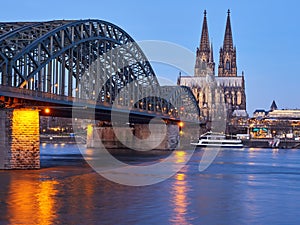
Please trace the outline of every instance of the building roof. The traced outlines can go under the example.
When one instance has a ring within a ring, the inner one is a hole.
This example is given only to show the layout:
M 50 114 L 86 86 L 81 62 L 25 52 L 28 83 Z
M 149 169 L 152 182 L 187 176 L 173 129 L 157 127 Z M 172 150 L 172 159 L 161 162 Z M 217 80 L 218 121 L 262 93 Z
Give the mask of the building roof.
M 268 115 L 269 118 L 274 118 L 287 119 L 292 118 L 296 119 L 294 118 L 300 119 L 300 110 L 297 109 L 293 110 L 286 109 L 282 110 L 274 110 L 269 112 Z
M 218 77 L 214 76 L 214 80 L 215 80 L 217 85 L 221 87 L 243 87 L 243 79 L 245 79 L 241 76 L 235 77 Z M 180 79 L 180 84 L 185 86 L 194 87 L 204 87 L 208 85 L 209 83 L 208 78 L 206 77 L 199 77 L 185 76 L 181 76 Z
M 274 99 L 273 101 L 270 108 L 271 111 L 279 109 L 278 108 L 276 104 Z
M 234 110 L 234 113 L 233 111 L 232 116 L 237 117 L 244 117 L 244 118 L 248 117 L 247 111 L 245 110 Z
M 266 113 L 266 111 L 262 109 L 258 109 L 254 111 L 254 113 L 258 113 L 262 112 Z

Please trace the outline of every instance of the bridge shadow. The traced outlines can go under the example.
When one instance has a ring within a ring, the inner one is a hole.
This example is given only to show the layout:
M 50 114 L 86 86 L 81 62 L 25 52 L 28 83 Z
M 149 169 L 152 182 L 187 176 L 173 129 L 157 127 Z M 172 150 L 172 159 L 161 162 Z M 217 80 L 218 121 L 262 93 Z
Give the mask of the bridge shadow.
M 87 148 L 85 152 L 81 152 L 76 144 L 42 144 L 41 147 L 40 160 L 41 158 L 41 168 L 60 167 L 80 167 L 85 168 L 90 167 L 88 163 L 85 159 L 86 157 L 92 160 L 96 156 L 97 149 Z M 138 151 L 126 148 L 118 149 L 107 149 L 110 154 L 116 159 L 120 161 L 129 165 L 135 165 L 135 166 L 148 164 L 148 165 L 157 163 L 162 160 L 168 157 L 173 152 L 169 150 L 160 150 L 142 151 Z

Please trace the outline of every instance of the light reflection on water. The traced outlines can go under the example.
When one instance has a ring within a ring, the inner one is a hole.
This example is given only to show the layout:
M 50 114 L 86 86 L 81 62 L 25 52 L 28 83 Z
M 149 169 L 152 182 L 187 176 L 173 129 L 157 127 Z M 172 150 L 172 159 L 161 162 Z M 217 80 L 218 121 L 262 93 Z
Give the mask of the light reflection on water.
M 188 190 L 187 189 L 186 175 L 182 173 L 179 173 L 175 175 L 175 182 L 173 183 L 171 192 L 172 194 L 172 203 L 171 205 L 173 209 L 174 213 L 170 221 L 175 224 L 180 224 L 182 225 L 189 224 L 186 217 L 187 213 L 187 205 L 188 207 L 187 194 Z
M 9 191 L 10 195 L 9 195 L 7 200 L 8 204 L 8 208 L 9 222 L 12 224 L 46 224 L 44 225 L 52 224 L 56 217 L 56 195 L 58 191 L 55 186 L 59 183 L 55 181 L 48 180 L 40 182 L 33 182 L 30 180 L 26 180 L 12 177 L 10 184 Z
M 116 184 L 106 180 L 92 170 L 84 160 L 77 148 L 72 145 L 48 145 L 41 145 L 42 169 L 25 171 L 0 171 L 0 224 L 123 224 L 299 224 L 300 188 L 300 151 L 289 150 L 255 149 L 240 151 L 222 150 L 211 166 L 202 173 L 197 170 L 203 151 L 196 151 L 186 167 L 171 178 L 159 184 L 143 187 L 130 187 Z M 129 156 L 122 151 L 123 159 L 140 162 L 142 166 L 145 159 L 137 155 Z M 182 161 L 186 155 L 182 150 L 176 154 L 176 162 Z M 87 149 L 85 154 L 93 158 L 93 149 Z M 159 162 L 160 154 L 151 157 Z

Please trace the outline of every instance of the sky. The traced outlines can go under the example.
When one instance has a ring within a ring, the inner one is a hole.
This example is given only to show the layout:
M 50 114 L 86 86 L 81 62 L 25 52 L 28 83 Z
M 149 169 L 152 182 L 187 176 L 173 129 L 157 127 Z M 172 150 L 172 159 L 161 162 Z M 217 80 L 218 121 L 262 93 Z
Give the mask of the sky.
M 244 71 L 246 84 L 247 110 L 251 116 L 255 109 L 268 109 L 274 99 L 280 109 L 300 109 L 299 95 L 300 91 L 300 71 L 299 67 L 300 43 L 300 15 L 299 11 L 300 5 L 300 0 L 287 0 L 283 1 L 273 0 L 253 0 L 249 1 L 233 0 L 138 0 L 116 0 L 112 1 L 94 0 L 84 0 L 80 1 L 61 0 L 43 1 L 30 0 L 2 1 L 0 4 L 1 11 L 0 16 L 0 21 L 42 21 L 64 19 L 100 19 L 114 23 L 131 35 L 136 41 L 155 40 L 170 42 L 176 44 L 194 52 L 199 45 L 203 18 L 203 11 L 207 9 L 207 14 L 209 34 L 214 46 L 214 54 L 216 65 L 216 71 L 219 58 L 219 49 L 223 42 L 227 14 L 227 10 L 231 9 L 231 23 L 234 43 L 237 49 L 237 63 L 239 76 Z M 175 83 L 179 72 L 175 69 L 153 64 L 154 70 L 160 76 L 164 76 Z

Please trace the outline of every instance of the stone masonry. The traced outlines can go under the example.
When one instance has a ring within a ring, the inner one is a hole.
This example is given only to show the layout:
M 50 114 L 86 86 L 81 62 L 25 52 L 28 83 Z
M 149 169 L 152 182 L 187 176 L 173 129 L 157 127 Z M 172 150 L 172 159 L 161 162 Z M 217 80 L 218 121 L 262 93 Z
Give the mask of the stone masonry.
M 26 109 L 2 109 L 0 112 L 0 169 L 39 169 L 40 167 L 39 130 L 39 114 L 38 110 Z
M 144 149 L 145 145 L 149 145 L 150 149 L 157 149 L 162 150 L 173 149 L 177 146 L 179 139 L 179 129 L 177 125 L 167 125 L 166 130 L 162 129 L 162 125 L 152 125 L 151 129 L 153 133 L 150 132 L 148 124 L 135 124 L 131 131 L 128 133 L 128 128 L 123 127 L 119 127 L 115 130 L 111 127 L 94 127 L 89 124 L 87 135 L 87 147 L 94 148 L 102 147 L 104 146 L 109 149 L 118 148 L 128 148 L 129 146 L 133 146 L 137 149 Z M 142 142 L 136 143 L 134 136 Z M 121 141 L 117 138 L 115 132 L 117 132 L 119 137 Z M 162 142 L 158 142 L 159 139 Z

